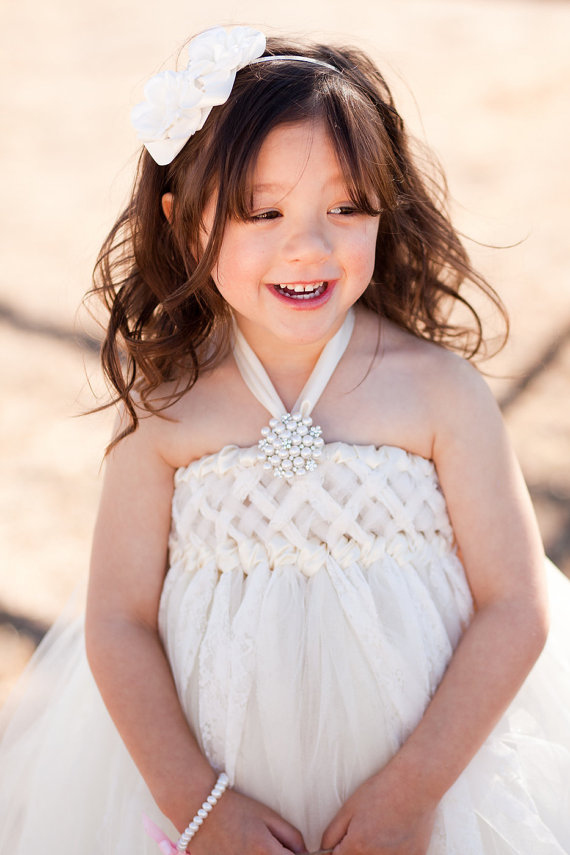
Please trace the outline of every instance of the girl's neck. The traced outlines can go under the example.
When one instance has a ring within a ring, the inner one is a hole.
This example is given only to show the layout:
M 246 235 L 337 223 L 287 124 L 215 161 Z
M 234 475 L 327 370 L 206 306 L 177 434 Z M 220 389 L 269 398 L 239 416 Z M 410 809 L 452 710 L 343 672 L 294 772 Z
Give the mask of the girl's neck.
M 322 340 L 290 343 L 270 334 L 264 334 L 240 317 L 237 321 L 240 329 L 250 346 L 264 367 L 271 381 L 285 406 L 290 410 L 311 374 L 324 347 L 337 330 L 332 330 L 330 335 Z

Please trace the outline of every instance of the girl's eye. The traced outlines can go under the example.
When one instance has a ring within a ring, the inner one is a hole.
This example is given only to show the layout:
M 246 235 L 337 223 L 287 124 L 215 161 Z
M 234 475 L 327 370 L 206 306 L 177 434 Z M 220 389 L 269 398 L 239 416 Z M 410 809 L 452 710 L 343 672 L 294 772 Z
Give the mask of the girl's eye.
M 272 220 L 277 218 L 282 215 L 276 210 L 267 210 L 269 211 L 264 211 L 258 214 L 251 215 L 249 218 L 251 222 L 260 222 Z
M 330 209 L 330 214 L 341 215 L 349 215 L 359 213 L 355 207 L 347 205 L 340 205 L 334 207 Z

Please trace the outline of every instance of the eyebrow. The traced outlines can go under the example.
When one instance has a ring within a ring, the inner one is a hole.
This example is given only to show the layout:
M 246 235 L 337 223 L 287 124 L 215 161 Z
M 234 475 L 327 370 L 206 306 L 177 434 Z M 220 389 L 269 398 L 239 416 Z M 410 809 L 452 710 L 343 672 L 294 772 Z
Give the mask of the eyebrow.
M 287 192 L 290 188 L 284 184 L 269 182 L 262 183 L 258 183 L 251 186 L 251 193 L 262 192 Z M 332 176 L 326 181 L 325 181 L 323 186 L 326 187 L 337 184 L 341 184 L 346 186 L 346 180 L 342 173 L 339 173 Z
M 285 190 L 285 185 L 274 183 L 259 183 L 251 186 L 251 192 L 258 192 L 267 191 L 271 192 L 276 191 L 281 191 Z

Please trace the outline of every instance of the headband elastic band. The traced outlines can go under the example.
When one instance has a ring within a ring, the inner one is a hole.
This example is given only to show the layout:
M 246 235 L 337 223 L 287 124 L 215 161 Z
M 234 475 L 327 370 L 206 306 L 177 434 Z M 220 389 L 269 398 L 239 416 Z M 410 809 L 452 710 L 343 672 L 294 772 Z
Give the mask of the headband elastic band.
M 316 59 L 300 55 L 268 55 L 253 60 L 248 64 L 252 65 L 260 63 L 278 60 L 287 60 L 305 62 L 325 67 L 338 73 L 341 73 L 341 70 L 329 63 Z

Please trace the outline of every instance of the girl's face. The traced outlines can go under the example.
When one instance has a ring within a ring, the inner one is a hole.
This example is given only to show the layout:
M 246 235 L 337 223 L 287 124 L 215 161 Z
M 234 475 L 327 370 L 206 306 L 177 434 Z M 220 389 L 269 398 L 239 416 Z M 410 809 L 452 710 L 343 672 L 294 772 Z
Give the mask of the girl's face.
M 379 218 L 358 212 L 351 201 L 337 157 L 325 126 L 321 123 L 302 122 L 277 127 L 269 133 L 261 148 L 252 177 L 250 218 L 246 221 L 229 220 L 225 228 L 220 255 L 212 276 L 221 294 L 233 309 L 238 323 L 251 345 L 260 352 L 298 345 L 321 347 L 340 327 L 348 310 L 358 299 L 369 284 L 373 272 Z M 212 228 L 215 205 L 213 197 L 204 211 L 205 238 Z

